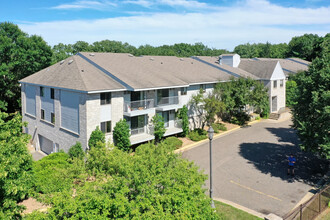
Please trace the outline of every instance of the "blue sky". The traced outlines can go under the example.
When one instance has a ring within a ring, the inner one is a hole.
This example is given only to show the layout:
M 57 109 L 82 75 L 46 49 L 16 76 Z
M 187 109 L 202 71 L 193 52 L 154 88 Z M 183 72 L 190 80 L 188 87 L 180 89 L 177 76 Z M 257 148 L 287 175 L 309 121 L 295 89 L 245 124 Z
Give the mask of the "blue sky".
M 0 0 L 0 22 L 9 21 L 19 25 L 21 29 L 29 34 L 36 34 L 41 36 L 51 45 L 62 43 L 74 43 L 79 40 L 86 41 L 90 43 L 106 39 L 127 42 L 135 46 L 149 44 L 155 46 L 178 43 L 191 43 L 202 42 L 210 47 L 227 49 L 232 50 L 237 44 L 248 43 L 268 42 L 275 43 L 288 42 L 294 36 L 298 36 L 308 32 L 324 36 L 330 29 L 330 0 L 282 0 L 278 1 L 262 0 L 143 0 L 62 0 L 57 1 L 51 0 Z

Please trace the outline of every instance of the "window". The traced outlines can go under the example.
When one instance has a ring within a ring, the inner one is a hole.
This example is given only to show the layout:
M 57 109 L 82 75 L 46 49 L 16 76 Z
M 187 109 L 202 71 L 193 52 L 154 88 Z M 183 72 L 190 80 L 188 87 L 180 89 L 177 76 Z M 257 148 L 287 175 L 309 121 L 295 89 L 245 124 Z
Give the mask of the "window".
M 44 87 L 40 87 L 40 96 L 43 97 L 44 95 Z
M 101 93 L 101 105 L 110 104 L 111 104 L 111 93 Z
M 51 113 L 51 123 L 55 124 L 55 114 L 53 113 Z
M 51 93 L 51 99 L 54 99 L 54 89 L 52 88 L 50 89 Z
M 280 87 L 283 87 L 284 83 L 284 80 L 280 80 Z
M 110 133 L 111 131 L 111 121 L 107 121 L 105 122 L 101 122 L 101 131 L 104 133 Z
M 273 83 L 273 88 L 277 88 L 277 80 L 274 80 L 273 82 L 274 84 Z
M 205 84 L 201 84 L 200 86 L 200 90 L 201 89 L 204 91 L 202 92 L 206 92 L 206 85 Z
M 43 109 L 41 109 L 41 119 L 44 120 L 45 118 L 45 113 Z
M 181 95 L 187 95 L 187 87 L 183 87 L 182 89 L 181 87 Z

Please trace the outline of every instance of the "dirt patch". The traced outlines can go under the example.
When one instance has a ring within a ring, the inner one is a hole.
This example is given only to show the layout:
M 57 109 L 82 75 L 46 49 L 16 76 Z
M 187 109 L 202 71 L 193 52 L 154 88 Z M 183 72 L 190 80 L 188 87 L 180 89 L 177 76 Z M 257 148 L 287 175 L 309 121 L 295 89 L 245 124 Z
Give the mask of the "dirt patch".
M 36 210 L 37 210 L 41 211 L 49 208 L 51 207 L 44 204 L 37 201 L 37 200 L 33 198 L 29 198 L 25 200 L 18 204 L 20 205 L 24 205 L 26 207 L 26 211 L 25 209 L 22 214 L 27 214 L 31 213 Z

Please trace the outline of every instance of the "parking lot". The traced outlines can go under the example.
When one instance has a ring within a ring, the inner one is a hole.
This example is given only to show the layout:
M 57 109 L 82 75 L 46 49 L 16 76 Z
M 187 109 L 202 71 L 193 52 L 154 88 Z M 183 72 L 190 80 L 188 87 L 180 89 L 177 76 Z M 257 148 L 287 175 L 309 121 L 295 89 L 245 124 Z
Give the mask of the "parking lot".
M 225 199 L 261 213 L 266 214 L 273 213 L 279 216 L 283 216 L 287 213 L 311 190 L 327 171 L 328 167 L 328 161 L 319 159 L 311 154 L 303 152 L 298 148 L 298 139 L 294 130 L 290 127 L 291 121 L 274 122 L 270 120 L 266 120 L 259 123 L 254 124 L 220 137 L 213 140 L 213 185 L 214 197 Z M 182 156 L 197 163 L 205 173 L 209 175 L 209 145 L 208 142 L 184 152 Z M 293 177 L 287 175 L 287 158 L 291 152 L 294 154 L 297 160 L 296 167 L 296 175 Z M 208 180 L 205 187 L 209 186 Z

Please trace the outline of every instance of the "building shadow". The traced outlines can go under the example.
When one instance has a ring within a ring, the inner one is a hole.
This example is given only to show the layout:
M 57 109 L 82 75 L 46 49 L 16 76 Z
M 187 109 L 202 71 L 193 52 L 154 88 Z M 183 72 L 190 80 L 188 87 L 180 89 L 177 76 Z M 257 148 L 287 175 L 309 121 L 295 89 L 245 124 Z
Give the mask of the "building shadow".
M 298 145 L 289 143 L 285 144 L 277 144 L 265 142 L 258 142 L 256 143 L 242 143 L 240 146 L 240 155 L 247 160 L 263 173 L 268 174 L 272 176 L 281 178 L 281 179 L 289 182 L 296 181 L 300 181 L 313 186 L 317 183 L 324 174 L 328 171 L 329 161 L 321 159 L 310 153 L 305 152 L 301 151 Z M 288 159 L 289 153 L 293 153 L 297 160 L 295 167 L 295 176 L 293 177 L 287 175 Z M 281 137 L 286 142 L 291 142 L 285 137 Z

